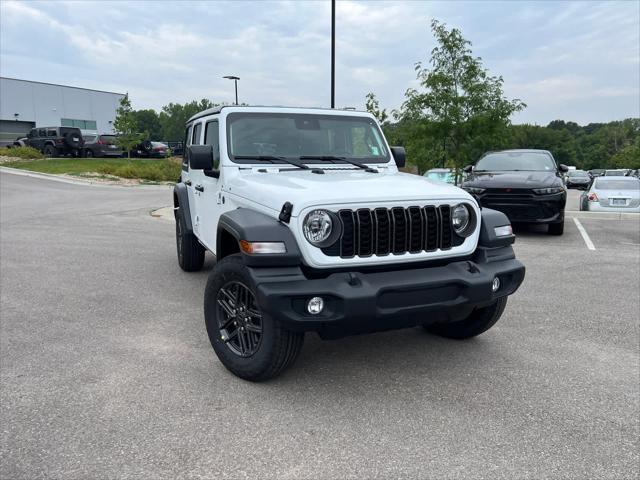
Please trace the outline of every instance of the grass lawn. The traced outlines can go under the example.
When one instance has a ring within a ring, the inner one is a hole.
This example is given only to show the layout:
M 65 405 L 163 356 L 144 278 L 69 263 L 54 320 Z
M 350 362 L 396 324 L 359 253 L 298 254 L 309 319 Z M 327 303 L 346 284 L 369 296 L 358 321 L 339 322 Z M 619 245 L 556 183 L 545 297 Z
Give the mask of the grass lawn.
M 180 175 L 181 167 L 179 162 L 169 159 L 135 159 L 117 158 L 113 159 L 105 158 L 55 158 L 5 163 L 3 166 L 44 173 L 79 175 L 93 173 L 115 176 L 123 178 L 151 181 L 176 181 Z

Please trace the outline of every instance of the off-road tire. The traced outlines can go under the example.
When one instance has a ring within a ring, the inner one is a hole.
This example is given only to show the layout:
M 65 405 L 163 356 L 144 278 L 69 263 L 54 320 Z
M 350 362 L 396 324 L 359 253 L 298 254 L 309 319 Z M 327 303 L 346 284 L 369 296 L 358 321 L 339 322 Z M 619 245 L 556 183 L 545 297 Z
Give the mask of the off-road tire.
M 205 253 L 205 249 L 199 242 L 193 233 L 187 232 L 186 222 L 180 209 L 175 213 L 176 227 L 176 243 L 178 262 L 181 269 L 188 272 L 199 271 L 202 267 L 204 263 Z
M 43 152 L 45 156 L 46 157 L 51 158 L 57 156 L 57 148 L 52 145 L 45 145 Z
M 507 296 L 500 298 L 489 306 L 475 309 L 468 317 L 460 321 L 449 323 L 426 325 L 423 327 L 431 333 L 444 337 L 454 339 L 466 339 L 474 337 L 483 333 L 492 327 L 500 318 L 507 304 Z
M 548 234 L 551 235 L 556 235 L 558 236 L 563 235 L 564 229 L 564 221 L 557 223 L 552 223 L 548 225 Z
M 204 306 L 206 327 L 211 344 L 220 361 L 230 372 L 243 379 L 256 382 L 268 380 L 280 374 L 294 362 L 301 350 L 304 339 L 304 333 L 293 332 L 283 328 L 278 321 L 262 310 L 257 302 L 256 289 L 248 270 L 239 254 L 234 254 L 226 257 L 216 264 L 209 276 L 205 291 Z M 221 288 L 233 282 L 239 283 L 246 287 L 252 295 L 260 312 L 262 332 L 257 348 L 253 354 L 244 357 L 233 351 L 225 342 L 221 336 L 219 317 L 221 313 L 218 302 L 218 294 Z

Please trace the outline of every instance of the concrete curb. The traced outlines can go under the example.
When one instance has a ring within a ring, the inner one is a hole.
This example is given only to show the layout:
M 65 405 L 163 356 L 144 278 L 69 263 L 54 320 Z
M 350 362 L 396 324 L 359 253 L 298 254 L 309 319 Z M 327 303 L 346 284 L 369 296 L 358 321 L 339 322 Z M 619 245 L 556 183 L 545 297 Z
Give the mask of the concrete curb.
M 578 211 L 566 211 L 564 216 L 568 218 L 589 219 L 614 220 L 640 220 L 640 213 L 607 212 L 600 212 Z
M 41 173 L 7 167 L 0 166 L 0 172 L 4 173 L 35 178 L 47 180 L 76 185 L 97 187 L 120 188 L 132 188 L 155 189 L 163 190 L 174 187 L 171 185 L 130 185 L 108 184 L 93 181 L 86 179 L 72 179 L 58 175 Z
M 173 223 L 175 222 L 174 209 L 173 207 L 167 206 L 150 212 L 151 216 L 167 222 Z

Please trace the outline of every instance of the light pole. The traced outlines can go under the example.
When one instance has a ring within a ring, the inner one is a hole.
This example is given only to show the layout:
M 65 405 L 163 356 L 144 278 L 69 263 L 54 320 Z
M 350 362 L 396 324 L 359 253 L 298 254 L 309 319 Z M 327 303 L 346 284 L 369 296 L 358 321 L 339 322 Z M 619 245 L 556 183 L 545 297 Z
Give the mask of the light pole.
M 236 76 L 230 76 L 224 76 L 223 78 L 227 79 L 234 80 L 235 86 L 235 105 L 238 105 L 238 94 L 237 81 L 241 79 L 240 78 Z
M 331 109 L 335 108 L 335 9 L 336 7 L 335 0 L 332 0 L 331 15 L 331 79 Z

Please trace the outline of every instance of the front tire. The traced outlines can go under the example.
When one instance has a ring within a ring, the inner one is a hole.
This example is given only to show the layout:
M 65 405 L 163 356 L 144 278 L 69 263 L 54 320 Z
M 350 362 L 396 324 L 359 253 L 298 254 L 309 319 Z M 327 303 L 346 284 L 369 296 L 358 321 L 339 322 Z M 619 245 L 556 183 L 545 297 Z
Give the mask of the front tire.
M 466 339 L 474 337 L 483 333 L 492 327 L 500 318 L 507 304 L 507 296 L 500 298 L 490 305 L 486 307 L 478 308 L 474 309 L 468 317 L 460 321 L 442 324 L 425 325 L 424 328 L 429 332 L 444 337 L 454 339 Z
M 186 226 L 186 222 L 180 209 L 176 211 L 175 219 L 176 221 L 176 243 L 178 262 L 181 269 L 188 272 L 199 271 L 202 267 L 204 263 L 205 253 L 205 249 L 199 242 L 193 233 L 188 232 Z
M 278 321 L 262 311 L 257 301 L 255 286 L 246 266 L 238 253 L 224 258 L 215 266 L 210 275 L 206 286 L 204 304 L 206 329 L 212 346 L 221 363 L 231 372 L 237 376 L 246 380 L 258 382 L 267 380 L 277 376 L 293 363 L 300 351 L 304 340 L 304 334 L 290 331 L 282 327 Z
M 57 150 L 54 146 L 50 145 L 46 145 L 43 152 L 46 158 L 52 158 L 56 156 L 57 154 Z
M 562 222 L 549 224 L 548 227 L 548 234 L 553 235 L 563 235 L 564 229 L 564 221 L 562 221 Z

